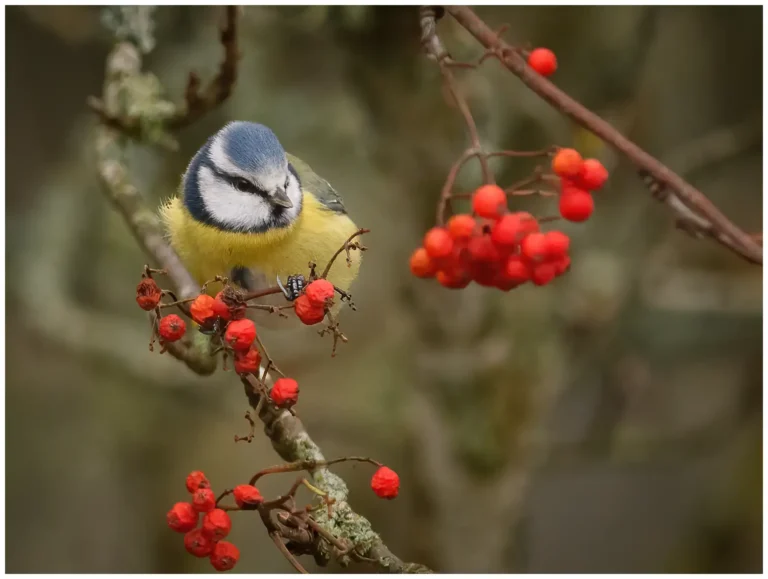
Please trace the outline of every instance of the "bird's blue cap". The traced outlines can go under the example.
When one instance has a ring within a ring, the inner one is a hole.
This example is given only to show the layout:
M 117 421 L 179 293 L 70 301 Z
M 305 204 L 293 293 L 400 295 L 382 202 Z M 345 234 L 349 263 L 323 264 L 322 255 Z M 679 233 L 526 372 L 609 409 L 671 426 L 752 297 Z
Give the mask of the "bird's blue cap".
M 221 130 L 224 134 L 223 143 L 223 150 L 231 162 L 240 169 L 247 172 L 256 174 L 274 167 L 284 167 L 286 163 L 286 154 L 277 137 L 272 130 L 261 124 L 244 121 L 237 121 L 229 124 Z

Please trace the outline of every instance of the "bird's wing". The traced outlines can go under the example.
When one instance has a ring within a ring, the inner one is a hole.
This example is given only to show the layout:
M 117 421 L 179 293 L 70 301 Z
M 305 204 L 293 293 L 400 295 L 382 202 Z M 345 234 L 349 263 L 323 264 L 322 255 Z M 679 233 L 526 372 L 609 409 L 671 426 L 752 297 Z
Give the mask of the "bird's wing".
M 328 209 L 338 213 L 346 214 L 347 212 L 341 197 L 328 182 L 316 174 L 309 165 L 291 154 L 287 154 L 289 162 L 297 174 L 303 188 L 309 191 Z

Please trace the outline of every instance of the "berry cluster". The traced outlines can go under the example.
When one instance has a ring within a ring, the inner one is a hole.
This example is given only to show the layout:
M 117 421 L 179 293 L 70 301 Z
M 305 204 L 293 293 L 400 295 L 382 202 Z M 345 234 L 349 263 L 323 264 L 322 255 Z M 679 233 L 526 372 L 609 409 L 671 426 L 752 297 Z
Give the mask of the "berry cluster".
M 540 221 L 528 212 L 509 212 L 506 191 L 499 186 L 490 184 L 479 187 L 472 195 L 472 214 L 457 214 L 452 216 L 444 226 L 434 227 L 425 234 L 422 246 L 414 251 L 409 261 L 412 274 L 423 279 L 435 277 L 442 286 L 452 289 L 463 289 L 473 281 L 483 286 L 509 291 L 529 281 L 541 287 L 568 271 L 571 261 L 569 254 L 570 239 L 565 233 L 555 230 L 542 232 Z M 557 151 L 552 160 L 552 167 L 561 188 L 559 205 L 560 217 L 573 222 L 584 222 L 593 212 L 594 204 L 591 192 L 600 189 L 607 179 L 608 173 L 599 161 L 592 159 L 583 160 L 576 150 L 563 148 Z
M 232 525 L 230 517 L 225 510 L 216 507 L 216 498 L 205 475 L 200 471 L 194 471 L 186 478 L 186 487 L 192 496 L 189 502 L 178 502 L 168 511 L 166 518 L 168 526 L 179 533 L 184 533 L 184 546 L 189 553 L 196 557 L 208 557 L 211 564 L 217 571 L 227 571 L 233 569 L 240 557 L 238 548 L 230 542 L 223 540 L 228 536 Z M 251 502 L 263 499 L 255 487 L 251 487 L 248 496 Z M 204 513 L 201 524 L 199 520 L 200 513 Z

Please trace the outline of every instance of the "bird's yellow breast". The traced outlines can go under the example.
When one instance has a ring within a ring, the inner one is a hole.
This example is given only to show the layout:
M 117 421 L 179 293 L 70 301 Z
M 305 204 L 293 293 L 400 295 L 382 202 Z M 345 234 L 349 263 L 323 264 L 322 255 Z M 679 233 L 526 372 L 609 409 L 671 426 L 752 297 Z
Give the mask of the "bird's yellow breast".
M 161 215 L 172 245 L 193 276 L 202 284 L 218 275 L 229 276 L 232 268 L 240 266 L 256 269 L 264 273 L 271 283 L 278 274 L 284 281 L 290 275 L 300 274 L 307 275 L 309 262 L 316 262 L 319 274 L 332 256 L 358 228 L 346 215 L 327 210 L 310 192 L 304 191 L 302 212 L 290 227 L 270 230 L 263 233 L 239 233 L 226 231 L 197 221 L 189 213 L 179 198 L 173 198 L 161 208 Z M 342 289 L 347 290 L 357 275 L 361 258 L 359 251 L 352 251 L 351 255 L 352 263 L 348 268 L 344 253 L 334 262 L 328 277 L 332 283 Z

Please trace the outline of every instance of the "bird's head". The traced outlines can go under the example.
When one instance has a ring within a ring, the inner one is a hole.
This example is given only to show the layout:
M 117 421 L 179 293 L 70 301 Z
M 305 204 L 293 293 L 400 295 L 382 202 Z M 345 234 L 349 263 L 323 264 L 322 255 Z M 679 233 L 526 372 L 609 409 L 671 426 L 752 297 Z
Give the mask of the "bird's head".
M 191 161 L 183 178 L 184 203 L 195 219 L 228 231 L 255 233 L 290 226 L 300 214 L 302 206 L 302 190 L 297 174 L 290 165 L 284 150 L 274 133 L 266 126 L 249 122 L 237 121 L 228 124 L 208 140 Z

